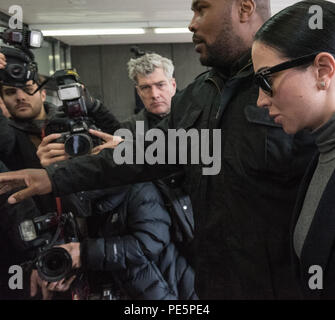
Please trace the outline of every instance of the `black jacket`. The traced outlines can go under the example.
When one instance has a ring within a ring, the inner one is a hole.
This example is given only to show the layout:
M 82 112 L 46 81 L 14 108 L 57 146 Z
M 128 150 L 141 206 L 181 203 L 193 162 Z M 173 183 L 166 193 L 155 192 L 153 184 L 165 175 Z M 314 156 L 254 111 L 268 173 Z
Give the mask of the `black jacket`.
M 335 171 L 329 180 L 326 188 L 323 193 L 316 212 L 313 218 L 312 223 L 306 237 L 301 254 L 301 259 L 298 258 L 295 252 L 292 240 L 292 255 L 296 274 L 299 279 L 305 299 L 335 299 L 335 249 L 334 251 L 335 237 Z M 293 240 L 294 228 L 301 212 L 307 191 L 316 168 L 318 161 L 318 153 L 309 167 L 301 184 L 294 213 L 294 218 L 291 233 L 291 238 Z M 315 270 L 309 270 L 313 266 L 318 266 L 322 268 L 322 276 L 321 281 L 323 285 L 322 290 L 309 288 L 310 282 L 314 284 L 313 277 L 316 275 Z
M 194 210 L 196 265 L 196 290 L 201 298 L 224 299 L 287 299 L 299 297 L 298 286 L 291 271 L 290 256 L 289 226 L 299 183 L 315 149 L 310 137 L 302 133 L 292 136 L 285 134 L 281 127 L 273 122 L 266 109 L 261 109 L 256 106 L 258 91 L 253 79 L 253 70 L 249 53 L 232 67 L 232 76 L 225 77 L 215 70 L 203 74 L 186 88 L 175 95 L 170 115 L 158 125 L 166 132 L 169 128 L 221 129 L 222 135 L 222 143 L 221 172 L 216 176 L 202 176 L 203 164 L 182 166 L 185 172 L 184 188 L 191 197 Z M 156 179 L 181 169 L 179 165 L 116 165 L 113 159 L 113 150 L 104 150 L 99 155 L 53 165 L 47 168 L 55 194 L 65 194 L 81 189 L 100 188 L 129 183 Z M 215 147 L 210 140 L 210 148 Z
M 104 271 L 104 275 L 91 274 L 89 278 L 93 278 L 93 289 L 97 290 L 100 278 L 102 283 L 105 287 L 108 283 L 115 283 L 128 298 L 132 299 L 151 300 L 196 299 L 196 295 L 194 291 L 194 274 L 192 269 L 178 250 L 172 229 L 173 218 L 167 210 L 161 194 L 152 183 L 144 183 L 131 186 L 85 193 L 83 195 L 93 206 L 94 217 L 88 218 L 89 236 L 81 245 L 81 255 L 84 267 L 89 270 Z
M 9 170 L 18 170 L 28 168 L 42 168 L 39 159 L 36 154 L 37 148 L 32 141 L 32 137 L 37 141 L 42 140 L 42 128 L 44 127 L 45 121 L 44 120 L 34 121 L 7 119 L 0 110 L 0 158 Z M 70 195 L 61 198 L 63 211 L 70 211 L 78 215 L 85 215 L 85 209 L 82 205 L 80 200 L 74 195 Z M 55 199 L 52 195 L 34 196 L 33 198 L 35 203 L 42 215 L 43 214 L 54 211 L 56 211 L 56 203 Z M 47 115 L 47 120 L 53 117 L 57 111 L 56 107 L 46 103 L 44 104 Z
M 166 290 L 159 292 L 153 287 L 154 291 L 138 293 L 137 290 L 143 290 L 143 288 L 136 289 L 132 294 L 133 283 L 127 290 L 131 297 L 146 299 L 195 299 L 193 270 L 185 259 L 187 256 L 190 260 L 193 257 L 189 243 L 193 240 L 194 224 L 192 207 L 190 198 L 180 187 L 183 176 L 182 174 L 175 174 L 163 180 L 158 180 L 154 183 L 159 189 L 164 199 L 165 209 L 158 206 L 158 210 L 167 210 L 171 215 L 171 224 L 169 229 L 170 235 L 170 255 L 175 256 L 179 255 L 178 260 L 184 262 L 176 267 L 173 256 L 170 264 L 167 260 L 170 272 L 164 271 L 164 274 L 171 273 L 167 280 L 169 288 L 173 288 L 174 292 L 168 294 Z M 128 129 L 135 134 L 137 121 L 143 121 L 145 132 L 155 127 L 162 119 L 159 115 L 153 114 L 144 109 L 137 114 L 132 116 L 125 121 L 119 122 L 111 113 L 100 101 L 96 100 L 94 106 L 89 109 L 89 114 L 95 121 L 98 126 L 107 132 L 113 133 L 118 129 L 122 128 Z M 91 211 L 96 218 L 96 213 L 103 208 L 106 210 L 114 210 L 113 192 L 107 197 L 108 190 L 100 190 L 89 193 L 81 193 L 84 198 L 90 197 L 93 201 L 87 201 L 87 205 L 91 207 Z M 186 269 L 185 278 L 179 279 L 175 276 L 181 272 Z M 154 273 L 148 279 L 149 282 L 158 281 Z M 174 254 L 171 254 L 171 248 L 174 248 L 177 244 L 179 253 L 173 249 Z M 101 200 L 100 192 L 106 194 L 105 199 Z M 107 281 L 106 276 L 101 276 L 101 282 Z M 153 207 L 150 207 L 151 215 L 154 216 Z M 94 223 L 95 218 L 90 219 L 90 224 Z M 152 202 L 155 203 L 158 199 L 153 197 Z M 100 204 L 92 206 L 92 202 Z M 161 265 L 158 267 L 166 268 Z M 126 202 L 123 206 L 127 206 Z M 142 206 L 144 208 L 149 206 Z

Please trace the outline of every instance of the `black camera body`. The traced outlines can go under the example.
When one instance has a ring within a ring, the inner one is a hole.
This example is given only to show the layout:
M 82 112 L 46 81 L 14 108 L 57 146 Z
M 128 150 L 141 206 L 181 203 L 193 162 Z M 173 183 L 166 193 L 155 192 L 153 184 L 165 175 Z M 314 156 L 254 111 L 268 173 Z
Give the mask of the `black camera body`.
M 37 217 L 31 220 L 25 220 L 19 225 L 19 229 L 22 240 L 29 244 L 29 246 L 36 250 L 36 256 L 33 260 L 22 264 L 25 266 L 36 268 L 41 279 L 51 282 L 59 281 L 64 278 L 68 278 L 76 272 L 72 267 L 72 259 L 69 253 L 64 248 L 54 247 L 54 245 L 80 241 L 77 224 L 72 213 L 64 213 L 59 216 L 54 212 L 41 216 Z
M 93 136 L 89 133 L 89 129 L 99 130 L 95 125 L 89 118 L 81 119 L 55 118 L 49 122 L 45 129 L 45 135 L 48 135 L 52 133 L 61 133 L 61 137 L 53 141 L 55 143 L 63 143 L 65 147 L 65 152 L 72 157 L 89 154 L 94 147 L 101 144 L 101 139 L 95 136 Z
M 37 64 L 34 60 L 34 55 L 30 49 L 40 47 L 43 39 L 42 33 L 37 30 L 29 30 L 26 28 L 21 30 L 6 29 L 0 33 L 0 38 L 6 43 L 15 47 L 1 47 L 0 52 L 5 55 L 7 63 L 5 69 L 0 70 L 0 80 L 3 84 L 18 87 L 25 87 L 27 81 L 32 80 L 38 83 L 38 71 Z
M 37 74 L 38 70 L 36 62 L 32 61 L 30 57 L 22 51 L 18 49 L 14 48 L 6 47 L 2 47 L 1 51 L 6 57 L 7 64 L 5 69 L 0 69 L 0 81 L 4 84 L 12 86 L 19 87 L 25 86 L 26 82 L 30 80 L 37 82 Z
M 63 104 L 62 109 L 64 117 L 58 116 L 50 120 L 45 127 L 45 136 L 54 133 L 60 133 L 63 135 L 53 142 L 64 143 L 65 145 L 65 151 L 72 157 L 80 156 L 91 153 L 92 149 L 102 143 L 101 139 L 94 136 L 89 133 L 89 129 L 99 130 L 95 125 L 94 121 L 88 115 L 86 103 L 84 95 L 84 90 L 82 86 L 79 82 L 79 75 L 73 70 L 68 69 L 66 70 L 59 70 L 52 76 L 56 80 L 58 91 L 58 95 Z

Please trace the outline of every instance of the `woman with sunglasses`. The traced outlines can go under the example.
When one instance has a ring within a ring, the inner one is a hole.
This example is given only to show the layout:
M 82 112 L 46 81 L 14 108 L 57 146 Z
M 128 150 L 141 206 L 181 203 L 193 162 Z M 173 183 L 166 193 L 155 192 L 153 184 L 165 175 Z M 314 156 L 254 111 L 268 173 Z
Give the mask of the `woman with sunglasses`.
M 277 124 L 281 124 L 286 133 L 293 134 L 303 129 L 309 129 L 315 138 L 319 152 L 310 166 L 303 180 L 296 205 L 292 233 L 292 248 L 296 270 L 302 285 L 302 290 L 306 298 L 324 299 L 335 298 L 335 135 L 335 4 L 327 1 L 310 0 L 298 2 L 294 5 L 283 10 L 266 22 L 256 35 L 252 50 L 252 55 L 255 72 L 255 79 L 260 88 L 257 106 L 269 109 L 269 114 Z M 322 19 L 323 29 L 315 28 L 316 19 Z M 316 16 L 314 10 L 316 4 L 318 11 L 322 8 L 322 15 Z

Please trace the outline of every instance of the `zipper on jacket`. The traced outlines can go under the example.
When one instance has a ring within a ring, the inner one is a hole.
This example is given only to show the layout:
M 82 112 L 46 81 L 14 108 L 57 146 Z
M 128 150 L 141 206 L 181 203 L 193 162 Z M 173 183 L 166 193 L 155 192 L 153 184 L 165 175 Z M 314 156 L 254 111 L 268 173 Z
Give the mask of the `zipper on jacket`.
M 219 94 L 221 95 L 224 93 L 222 92 L 221 91 L 221 90 L 218 84 L 215 80 L 215 79 L 210 77 L 210 78 L 207 79 L 212 82 L 215 86 L 217 89 Z M 217 120 L 220 113 L 221 107 L 222 109 L 221 102 L 219 106 L 219 107 L 215 116 L 215 120 L 216 118 Z M 222 90 L 224 89 L 223 87 Z M 209 126 L 209 123 L 208 124 Z

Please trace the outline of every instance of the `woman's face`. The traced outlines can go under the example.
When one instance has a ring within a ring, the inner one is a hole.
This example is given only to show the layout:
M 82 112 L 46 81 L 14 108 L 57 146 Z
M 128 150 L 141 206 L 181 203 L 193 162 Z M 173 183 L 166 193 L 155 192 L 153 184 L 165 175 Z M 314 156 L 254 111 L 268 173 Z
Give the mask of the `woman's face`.
M 269 113 L 276 123 L 282 125 L 285 132 L 289 134 L 293 134 L 304 128 L 316 129 L 322 124 L 324 119 L 322 104 L 324 97 L 318 88 L 317 72 L 312 64 L 305 68 L 291 68 L 274 74 L 270 76 L 273 94 L 269 97 L 260 87 L 257 105 L 260 107 L 265 107 L 269 109 Z M 259 71 L 264 68 L 271 67 L 292 59 L 283 58 L 278 51 L 258 41 L 253 43 L 252 52 L 252 56 L 255 72 Z

